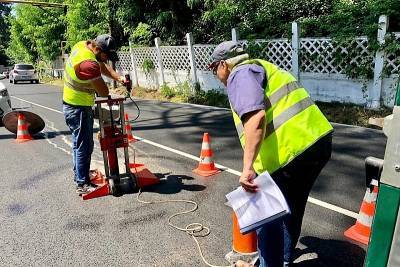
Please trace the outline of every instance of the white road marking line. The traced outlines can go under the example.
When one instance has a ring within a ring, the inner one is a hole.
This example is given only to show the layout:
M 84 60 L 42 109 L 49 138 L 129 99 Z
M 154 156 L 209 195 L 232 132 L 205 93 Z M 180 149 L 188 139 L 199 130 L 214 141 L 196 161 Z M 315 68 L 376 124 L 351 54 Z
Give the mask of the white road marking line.
M 356 219 L 358 218 L 358 213 L 345 209 L 340 207 L 323 201 L 310 197 L 308 197 L 308 202 L 312 203 L 319 206 L 335 211 L 342 214 L 353 218 Z
M 322 207 L 336 212 L 353 218 L 357 219 L 358 214 L 357 213 L 340 207 L 320 200 L 310 197 L 309 196 L 308 201 L 309 202 Z M 143 142 L 163 149 L 182 156 L 198 161 L 199 157 L 194 156 L 190 154 L 158 143 L 136 136 L 134 137 Z M 11 97 L 19 100 L 51 111 L 62 114 L 62 112 L 33 102 L 28 101 L 12 96 Z M 216 167 L 220 169 L 235 175 L 240 176 L 241 172 L 234 170 L 219 164 L 215 164 Z M 99 125 L 96 122 L 95 125 Z
M 314 204 L 334 211 L 353 218 L 357 219 L 358 214 L 354 212 L 337 206 L 317 199 L 310 197 L 308 199 L 309 202 Z M 185 152 L 156 143 L 152 141 L 141 138 L 137 136 L 133 136 L 137 139 L 146 143 L 163 149 L 180 155 L 198 161 L 199 157 L 194 156 Z M 241 172 L 232 169 L 225 166 L 219 164 L 215 164 L 216 167 L 221 169 L 222 170 L 238 176 L 241 176 Z
M 42 108 L 55 112 L 60 114 L 64 114 L 61 111 L 50 108 L 36 103 L 25 100 L 14 96 L 11 96 L 11 98 L 17 99 L 17 100 L 28 103 L 34 105 L 35 105 Z

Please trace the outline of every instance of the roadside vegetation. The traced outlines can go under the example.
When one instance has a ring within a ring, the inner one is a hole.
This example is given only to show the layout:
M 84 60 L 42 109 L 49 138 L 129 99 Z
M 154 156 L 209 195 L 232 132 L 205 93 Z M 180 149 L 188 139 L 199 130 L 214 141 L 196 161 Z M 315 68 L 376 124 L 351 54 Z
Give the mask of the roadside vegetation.
M 127 46 L 129 40 L 133 45 L 145 46 L 154 45 L 154 37 L 160 37 L 164 44 L 175 45 L 185 44 L 185 34 L 192 31 L 195 43 L 216 43 L 230 38 L 230 28 L 238 28 L 241 39 L 272 38 L 291 37 L 290 22 L 297 21 L 301 24 L 302 36 L 325 37 L 332 37 L 343 40 L 357 36 L 367 36 L 376 39 L 378 17 L 384 13 L 390 20 L 388 32 L 400 31 L 400 0 L 263 0 L 155 0 L 151 1 L 141 0 L 136 1 L 126 0 L 99 0 L 95 1 L 81 0 L 52 0 L 52 2 L 68 3 L 68 9 L 54 8 L 44 8 L 23 4 L 8 5 L 0 3 L 0 63 L 6 61 L 10 64 L 22 61 L 33 64 L 40 60 L 53 60 L 71 47 L 78 41 L 93 38 L 100 33 L 111 32 L 118 42 L 119 47 Z M 378 43 L 370 47 L 375 50 L 379 48 Z

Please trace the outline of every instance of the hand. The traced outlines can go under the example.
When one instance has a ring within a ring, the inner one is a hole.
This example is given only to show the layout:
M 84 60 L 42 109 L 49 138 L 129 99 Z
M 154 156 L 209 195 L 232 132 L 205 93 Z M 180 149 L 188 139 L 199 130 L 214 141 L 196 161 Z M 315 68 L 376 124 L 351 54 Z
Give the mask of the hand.
M 123 86 L 126 82 L 126 80 L 124 76 L 120 76 L 118 79 L 118 80 Z
M 253 170 L 244 170 L 239 180 L 239 182 L 244 189 L 248 192 L 257 192 L 258 188 L 257 184 L 254 183 L 254 179 L 255 179 L 257 175 L 255 171 Z

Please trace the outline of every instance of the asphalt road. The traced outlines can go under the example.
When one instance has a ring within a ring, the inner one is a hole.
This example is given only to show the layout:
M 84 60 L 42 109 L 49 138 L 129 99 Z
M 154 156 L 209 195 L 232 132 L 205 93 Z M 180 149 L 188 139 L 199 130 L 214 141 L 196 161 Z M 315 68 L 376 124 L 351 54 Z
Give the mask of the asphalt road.
M 191 237 L 168 226 L 167 221 L 169 215 L 191 207 L 186 204 L 143 204 L 136 200 L 137 194 L 124 195 L 118 198 L 110 196 L 87 201 L 83 201 L 75 195 L 71 166 L 71 137 L 61 112 L 61 89 L 53 86 L 24 84 L 8 85 L 14 107 L 23 107 L 40 115 L 46 121 L 46 129 L 32 141 L 18 145 L 12 141 L 16 137 L 3 127 L 0 130 L 0 142 L 2 149 L 0 155 L 1 198 L 0 223 L 1 227 L 0 246 L 0 266 L 64 266 L 69 265 L 86 266 L 204 266 Z M 131 155 L 135 149 L 136 162 L 143 163 L 163 180 L 160 185 L 146 189 L 141 198 L 148 200 L 171 199 L 188 199 L 196 201 L 200 208 L 193 214 L 174 218 L 173 222 L 181 227 L 193 222 L 200 222 L 211 228 L 211 234 L 199 240 L 206 259 L 213 264 L 225 265 L 224 256 L 231 248 L 231 210 L 224 205 L 225 194 L 237 187 L 238 176 L 228 170 L 209 178 L 203 178 L 191 173 L 197 162 L 177 150 L 197 157 L 200 151 L 203 132 L 210 132 L 216 162 L 233 170 L 241 171 L 241 150 L 230 114 L 227 110 L 142 100 L 137 100 L 141 110 L 140 118 L 133 124 L 134 135 L 146 139 L 135 143 L 130 150 Z M 341 209 L 353 214 L 358 212 L 365 190 L 364 158 L 368 156 L 383 157 L 386 140 L 381 131 L 335 124 L 334 142 L 332 159 L 323 171 L 312 190 L 311 197 L 322 202 L 318 204 L 308 203 L 304 219 L 302 234 L 297 252 L 297 266 L 362 266 L 366 248 L 343 237 L 343 231 L 355 223 L 355 219 L 343 213 Z M 100 166 L 103 160 L 97 142 L 92 160 L 92 167 Z M 133 105 L 128 103 L 125 108 L 132 119 L 137 113 Z M 164 150 L 158 145 L 163 145 L 178 151 Z M 334 208 L 327 207 L 326 203 L 334 205 Z

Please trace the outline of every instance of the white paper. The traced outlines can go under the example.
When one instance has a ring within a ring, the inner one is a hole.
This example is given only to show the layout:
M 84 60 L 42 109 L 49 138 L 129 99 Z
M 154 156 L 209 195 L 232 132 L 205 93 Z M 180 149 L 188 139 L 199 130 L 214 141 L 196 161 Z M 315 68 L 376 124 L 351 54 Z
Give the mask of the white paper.
M 268 172 L 264 172 L 253 181 L 258 185 L 258 191 L 254 193 L 247 192 L 241 187 L 240 187 L 226 195 L 226 197 L 236 214 L 241 231 L 247 232 L 251 229 L 255 229 L 259 227 L 263 224 L 271 221 L 289 213 L 290 211 L 286 201 L 282 193 L 271 177 Z

